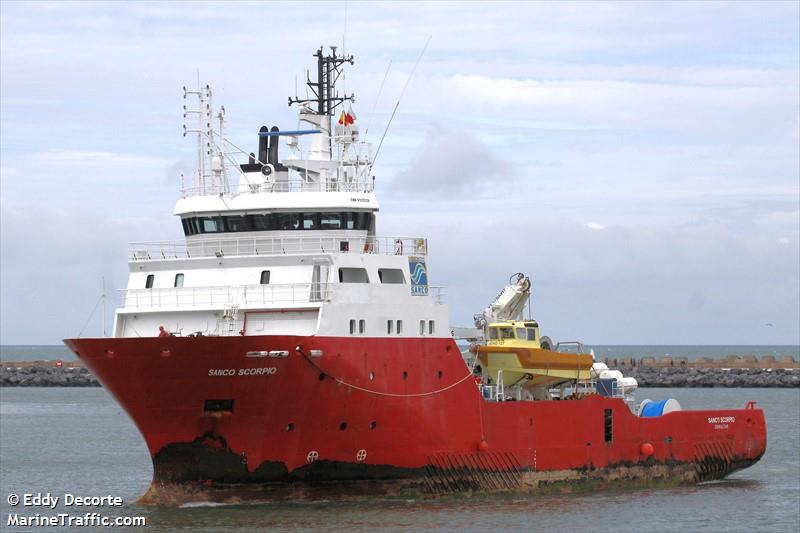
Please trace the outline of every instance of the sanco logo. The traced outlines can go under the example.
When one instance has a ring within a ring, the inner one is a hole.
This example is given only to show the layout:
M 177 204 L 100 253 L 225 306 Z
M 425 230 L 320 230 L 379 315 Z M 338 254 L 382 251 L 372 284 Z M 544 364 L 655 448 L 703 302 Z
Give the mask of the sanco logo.
M 414 257 L 409 257 L 409 269 L 411 280 L 411 289 L 412 295 L 428 295 L 428 283 L 426 266 L 424 258 Z

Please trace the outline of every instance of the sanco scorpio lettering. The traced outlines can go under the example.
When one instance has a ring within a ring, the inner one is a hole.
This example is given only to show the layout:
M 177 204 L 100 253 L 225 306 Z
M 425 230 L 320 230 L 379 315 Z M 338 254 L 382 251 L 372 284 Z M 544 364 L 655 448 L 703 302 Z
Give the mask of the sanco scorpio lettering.
M 271 367 L 241 368 L 237 369 L 239 370 L 231 368 L 227 369 L 210 369 L 207 376 L 214 377 L 245 376 L 273 375 L 277 373 L 277 367 Z

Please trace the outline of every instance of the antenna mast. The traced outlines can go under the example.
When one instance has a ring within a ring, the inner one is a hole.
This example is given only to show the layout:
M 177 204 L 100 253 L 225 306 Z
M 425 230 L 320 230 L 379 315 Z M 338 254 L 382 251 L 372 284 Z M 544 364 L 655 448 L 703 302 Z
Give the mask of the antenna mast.
M 306 84 L 314 94 L 315 98 L 309 98 L 301 99 L 295 96 L 288 99 L 288 105 L 316 103 L 317 114 L 327 116 L 328 132 L 331 133 L 331 118 L 335 108 L 347 101 L 355 101 L 354 94 L 341 96 L 335 91 L 335 85 L 342 73 L 342 64 L 347 63 L 354 65 L 353 55 L 348 56 L 344 55 L 337 56 L 337 47 L 331 46 L 329 55 L 323 55 L 323 47 L 320 47 L 314 55 L 317 59 L 317 80 L 313 82 L 307 72 L 307 79 Z
M 185 136 L 189 133 L 197 133 L 197 165 L 196 186 L 203 195 L 205 193 L 206 179 L 207 175 L 206 168 L 206 155 L 211 155 L 213 140 L 211 93 L 210 86 L 201 87 L 199 81 L 199 72 L 198 74 L 198 89 L 193 91 L 183 87 L 183 96 L 184 100 L 190 95 L 195 95 L 198 100 L 198 109 L 189 109 L 184 103 L 183 108 L 183 115 L 184 119 L 191 114 L 196 114 L 198 118 L 197 128 L 188 128 L 186 124 L 183 125 L 183 135 Z
M 102 284 L 102 292 L 101 296 L 102 300 L 102 327 L 103 337 L 107 337 L 106 328 L 106 297 L 105 282 L 105 278 L 101 276 Z

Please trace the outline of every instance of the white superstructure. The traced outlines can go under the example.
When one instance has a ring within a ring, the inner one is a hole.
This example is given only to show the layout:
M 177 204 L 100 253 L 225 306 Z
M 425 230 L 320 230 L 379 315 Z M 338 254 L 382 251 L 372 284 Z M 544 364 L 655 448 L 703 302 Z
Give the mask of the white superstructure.
M 179 242 L 144 242 L 131 244 L 129 281 L 116 314 L 114 337 L 158 336 L 160 326 L 173 335 L 312 335 L 346 337 L 449 337 L 448 313 L 440 288 L 429 286 L 427 275 L 428 240 L 416 237 L 385 237 L 376 234 L 376 214 L 379 208 L 373 189 L 371 147 L 358 139 L 358 126 L 351 109 L 342 113 L 333 127 L 333 110 L 354 98 L 337 96 L 334 84 L 342 64 L 353 58 L 337 56 L 334 48 L 329 56 L 317 51 L 319 80 L 308 83 L 317 97 L 313 100 L 290 99 L 289 104 L 300 104 L 298 129 L 286 132 L 261 127 L 258 153 L 247 154 L 224 138 L 224 108 L 214 111 L 208 85 L 195 91 L 184 90 L 184 97 L 197 96 L 198 109 L 184 108 L 184 116 L 198 115 L 198 128 L 184 128 L 185 134 L 197 134 L 198 168 L 190 187 L 185 187 L 173 213 L 180 218 L 186 238 Z M 279 140 L 285 139 L 286 158 L 279 159 Z M 245 164 L 236 160 L 243 155 L 249 158 Z

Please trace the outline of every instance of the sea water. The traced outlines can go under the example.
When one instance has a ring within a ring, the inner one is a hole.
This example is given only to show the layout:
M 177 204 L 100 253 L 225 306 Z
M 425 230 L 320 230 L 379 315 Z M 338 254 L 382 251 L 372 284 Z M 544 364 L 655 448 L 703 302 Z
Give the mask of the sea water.
M 8 513 L 31 514 L 38 510 L 8 506 L 9 494 L 40 493 L 122 497 L 124 506 L 81 509 L 80 514 L 97 511 L 109 516 L 144 516 L 148 526 L 133 530 L 174 532 L 181 531 L 327 530 L 402 531 L 627 531 L 639 533 L 651 531 L 800 531 L 800 389 L 640 389 L 637 398 L 677 398 L 685 409 L 743 407 L 749 399 L 765 410 L 768 428 L 768 448 L 762 460 L 751 468 L 737 472 L 725 480 L 694 486 L 663 489 L 605 490 L 565 495 L 486 496 L 396 501 L 366 498 L 356 502 L 306 502 L 230 505 L 192 505 L 181 508 L 144 507 L 134 503 L 146 490 L 153 473 L 146 445 L 127 416 L 103 388 L 0 388 L 0 530 L 56 531 L 60 528 L 8 528 Z

